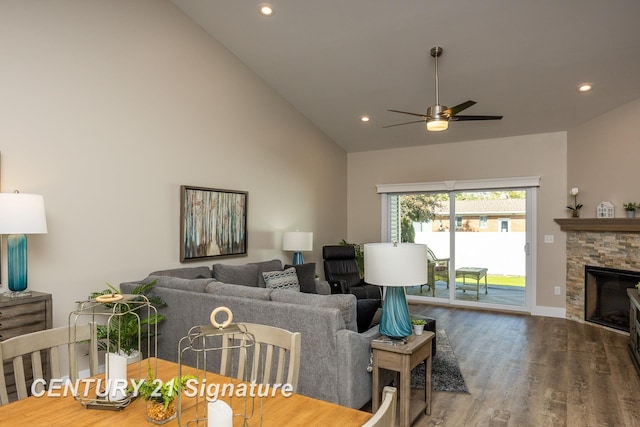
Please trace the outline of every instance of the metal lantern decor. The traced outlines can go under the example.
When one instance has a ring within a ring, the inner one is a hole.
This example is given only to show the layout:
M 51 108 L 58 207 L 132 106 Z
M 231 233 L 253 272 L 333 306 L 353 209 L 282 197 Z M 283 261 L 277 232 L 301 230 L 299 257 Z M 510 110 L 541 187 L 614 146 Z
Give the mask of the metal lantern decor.
M 104 378 L 99 380 L 91 387 L 78 387 L 73 390 L 73 397 L 88 409 L 124 409 L 135 397 L 128 391 L 134 379 L 145 378 L 148 371 L 147 363 L 142 364 L 142 357 L 157 358 L 157 323 L 144 320 L 157 317 L 157 311 L 145 295 L 114 294 L 101 295 L 94 299 L 80 302 L 78 309 L 70 313 L 69 319 L 70 342 L 73 349 L 86 343 L 74 338 L 82 335 L 78 332 L 88 324 L 92 326 L 92 340 L 96 341 L 99 354 L 95 355 L 89 352 L 91 358 L 97 357 L 97 363 L 104 362 Z M 73 372 L 72 361 L 70 356 L 70 372 Z M 157 372 L 156 366 L 152 366 L 151 372 Z M 92 366 L 95 361 L 91 360 Z
M 249 420 L 255 420 L 251 426 L 262 426 L 262 397 L 258 397 L 260 403 L 256 403 L 256 394 L 246 391 L 256 387 L 256 370 L 251 367 L 253 351 L 256 345 L 255 338 L 244 325 L 231 323 L 233 318 L 232 312 L 227 307 L 217 307 L 210 315 L 211 325 L 195 326 L 190 329 L 187 336 L 181 338 L 178 347 L 179 378 L 183 376 L 183 369 L 187 366 L 195 367 L 195 376 L 198 380 L 195 396 L 186 396 L 182 392 L 178 397 L 178 424 L 183 427 L 188 425 L 226 427 L 236 425 L 249 426 Z M 195 408 L 195 418 L 188 421 L 183 413 L 185 407 Z M 226 313 L 228 317 L 224 322 L 218 323 L 215 316 L 219 313 Z M 241 420 L 241 424 L 234 424 L 234 419 Z

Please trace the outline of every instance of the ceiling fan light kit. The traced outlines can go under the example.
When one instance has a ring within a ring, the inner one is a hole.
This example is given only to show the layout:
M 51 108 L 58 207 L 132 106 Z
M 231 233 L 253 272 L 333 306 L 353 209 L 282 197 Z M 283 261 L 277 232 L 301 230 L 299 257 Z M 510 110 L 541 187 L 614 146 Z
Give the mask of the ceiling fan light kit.
M 435 119 L 433 120 L 427 121 L 426 126 L 428 131 L 443 131 L 448 129 L 448 120 Z
M 485 116 L 473 115 L 461 116 L 457 114 L 473 105 L 477 102 L 470 100 L 450 108 L 439 104 L 439 98 L 438 63 L 438 57 L 442 56 L 443 50 L 441 47 L 437 46 L 432 48 L 430 52 L 435 61 L 435 105 L 429 107 L 426 114 L 420 114 L 397 110 L 386 110 L 393 112 L 421 117 L 423 120 L 416 120 L 409 122 L 385 126 L 384 128 L 404 125 L 413 123 L 426 122 L 426 127 L 428 131 L 441 131 L 448 130 L 448 121 L 467 121 L 490 120 L 500 120 L 504 116 Z

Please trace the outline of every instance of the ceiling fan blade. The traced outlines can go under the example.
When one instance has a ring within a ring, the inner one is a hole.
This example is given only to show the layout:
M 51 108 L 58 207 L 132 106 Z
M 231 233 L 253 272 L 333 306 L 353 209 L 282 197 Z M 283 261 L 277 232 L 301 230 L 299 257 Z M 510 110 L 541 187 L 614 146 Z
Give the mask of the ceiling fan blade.
M 412 115 L 425 118 L 425 119 L 429 117 L 423 114 L 414 113 L 397 110 L 387 110 L 387 111 L 399 113 L 404 114 Z
M 443 113 L 448 116 L 452 117 L 464 110 L 472 106 L 477 103 L 474 101 L 470 100 L 450 108 L 446 109 Z
M 454 116 L 449 118 L 450 121 L 468 121 L 489 120 L 499 120 L 503 118 L 503 116 L 492 116 L 470 115 L 465 115 L 463 116 Z
M 386 128 L 398 126 L 415 123 L 423 123 L 426 121 L 424 120 L 416 120 L 418 121 L 414 121 L 402 123 L 391 125 L 384 126 L 381 128 Z

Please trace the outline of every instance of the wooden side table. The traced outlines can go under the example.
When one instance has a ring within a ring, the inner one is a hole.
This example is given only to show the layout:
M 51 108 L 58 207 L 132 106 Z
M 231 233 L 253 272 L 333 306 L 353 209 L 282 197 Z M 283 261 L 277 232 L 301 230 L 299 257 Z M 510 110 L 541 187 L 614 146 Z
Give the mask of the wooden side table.
M 432 360 L 431 355 L 432 341 L 435 337 L 435 333 L 426 331 L 421 336 L 411 335 L 406 344 L 398 345 L 391 344 L 390 340 L 383 338 L 371 341 L 373 356 L 372 412 L 376 412 L 380 405 L 379 369 L 385 369 L 397 372 L 399 379 L 398 383 L 399 401 L 398 405 L 400 426 L 407 427 L 420 416 L 423 410 L 425 414 L 430 415 L 431 411 L 431 378 Z M 424 360 L 425 364 L 425 389 L 424 400 L 418 398 L 411 400 L 411 370 Z

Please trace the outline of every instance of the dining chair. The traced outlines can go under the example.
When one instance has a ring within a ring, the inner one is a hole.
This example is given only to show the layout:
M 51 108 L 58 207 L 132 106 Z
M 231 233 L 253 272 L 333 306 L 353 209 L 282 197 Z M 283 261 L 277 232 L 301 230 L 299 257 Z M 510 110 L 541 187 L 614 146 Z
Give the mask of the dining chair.
M 4 363 L 12 360 L 17 398 L 19 400 L 28 397 L 27 387 L 32 383 L 28 378 L 39 379 L 61 379 L 60 360 L 60 347 L 67 347 L 70 364 L 69 378 L 72 382 L 78 379 L 78 352 L 76 343 L 89 342 L 89 365 L 90 375 L 97 375 L 97 343 L 94 323 L 90 323 L 71 328 L 67 326 L 33 332 L 10 338 L 0 343 L 0 406 L 9 403 L 8 386 L 5 379 Z M 40 392 L 44 390 L 43 384 L 38 384 L 35 389 Z M 31 370 L 31 376 L 25 372 L 25 366 Z M 45 355 L 43 359 L 41 352 Z
M 385 386 L 383 390 L 383 393 L 381 405 L 371 419 L 365 423 L 362 427 L 394 427 L 396 419 L 396 395 L 397 391 L 395 387 Z
M 291 384 L 295 393 L 297 388 L 300 364 L 301 344 L 301 333 L 265 325 L 249 323 L 242 323 L 248 333 L 252 335 L 255 343 L 252 353 L 251 364 L 247 364 L 247 357 L 251 357 L 250 352 L 244 351 L 231 351 L 235 341 L 242 339 L 247 339 L 247 335 L 224 335 L 227 342 L 222 351 L 221 360 L 221 374 L 227 376 L 234 376 L 239 379 L 249 378 L 260 384 Z M 247 365 L 251 372 L 245 372 Z M 245 373 L 251 375 L 246 378 Z

